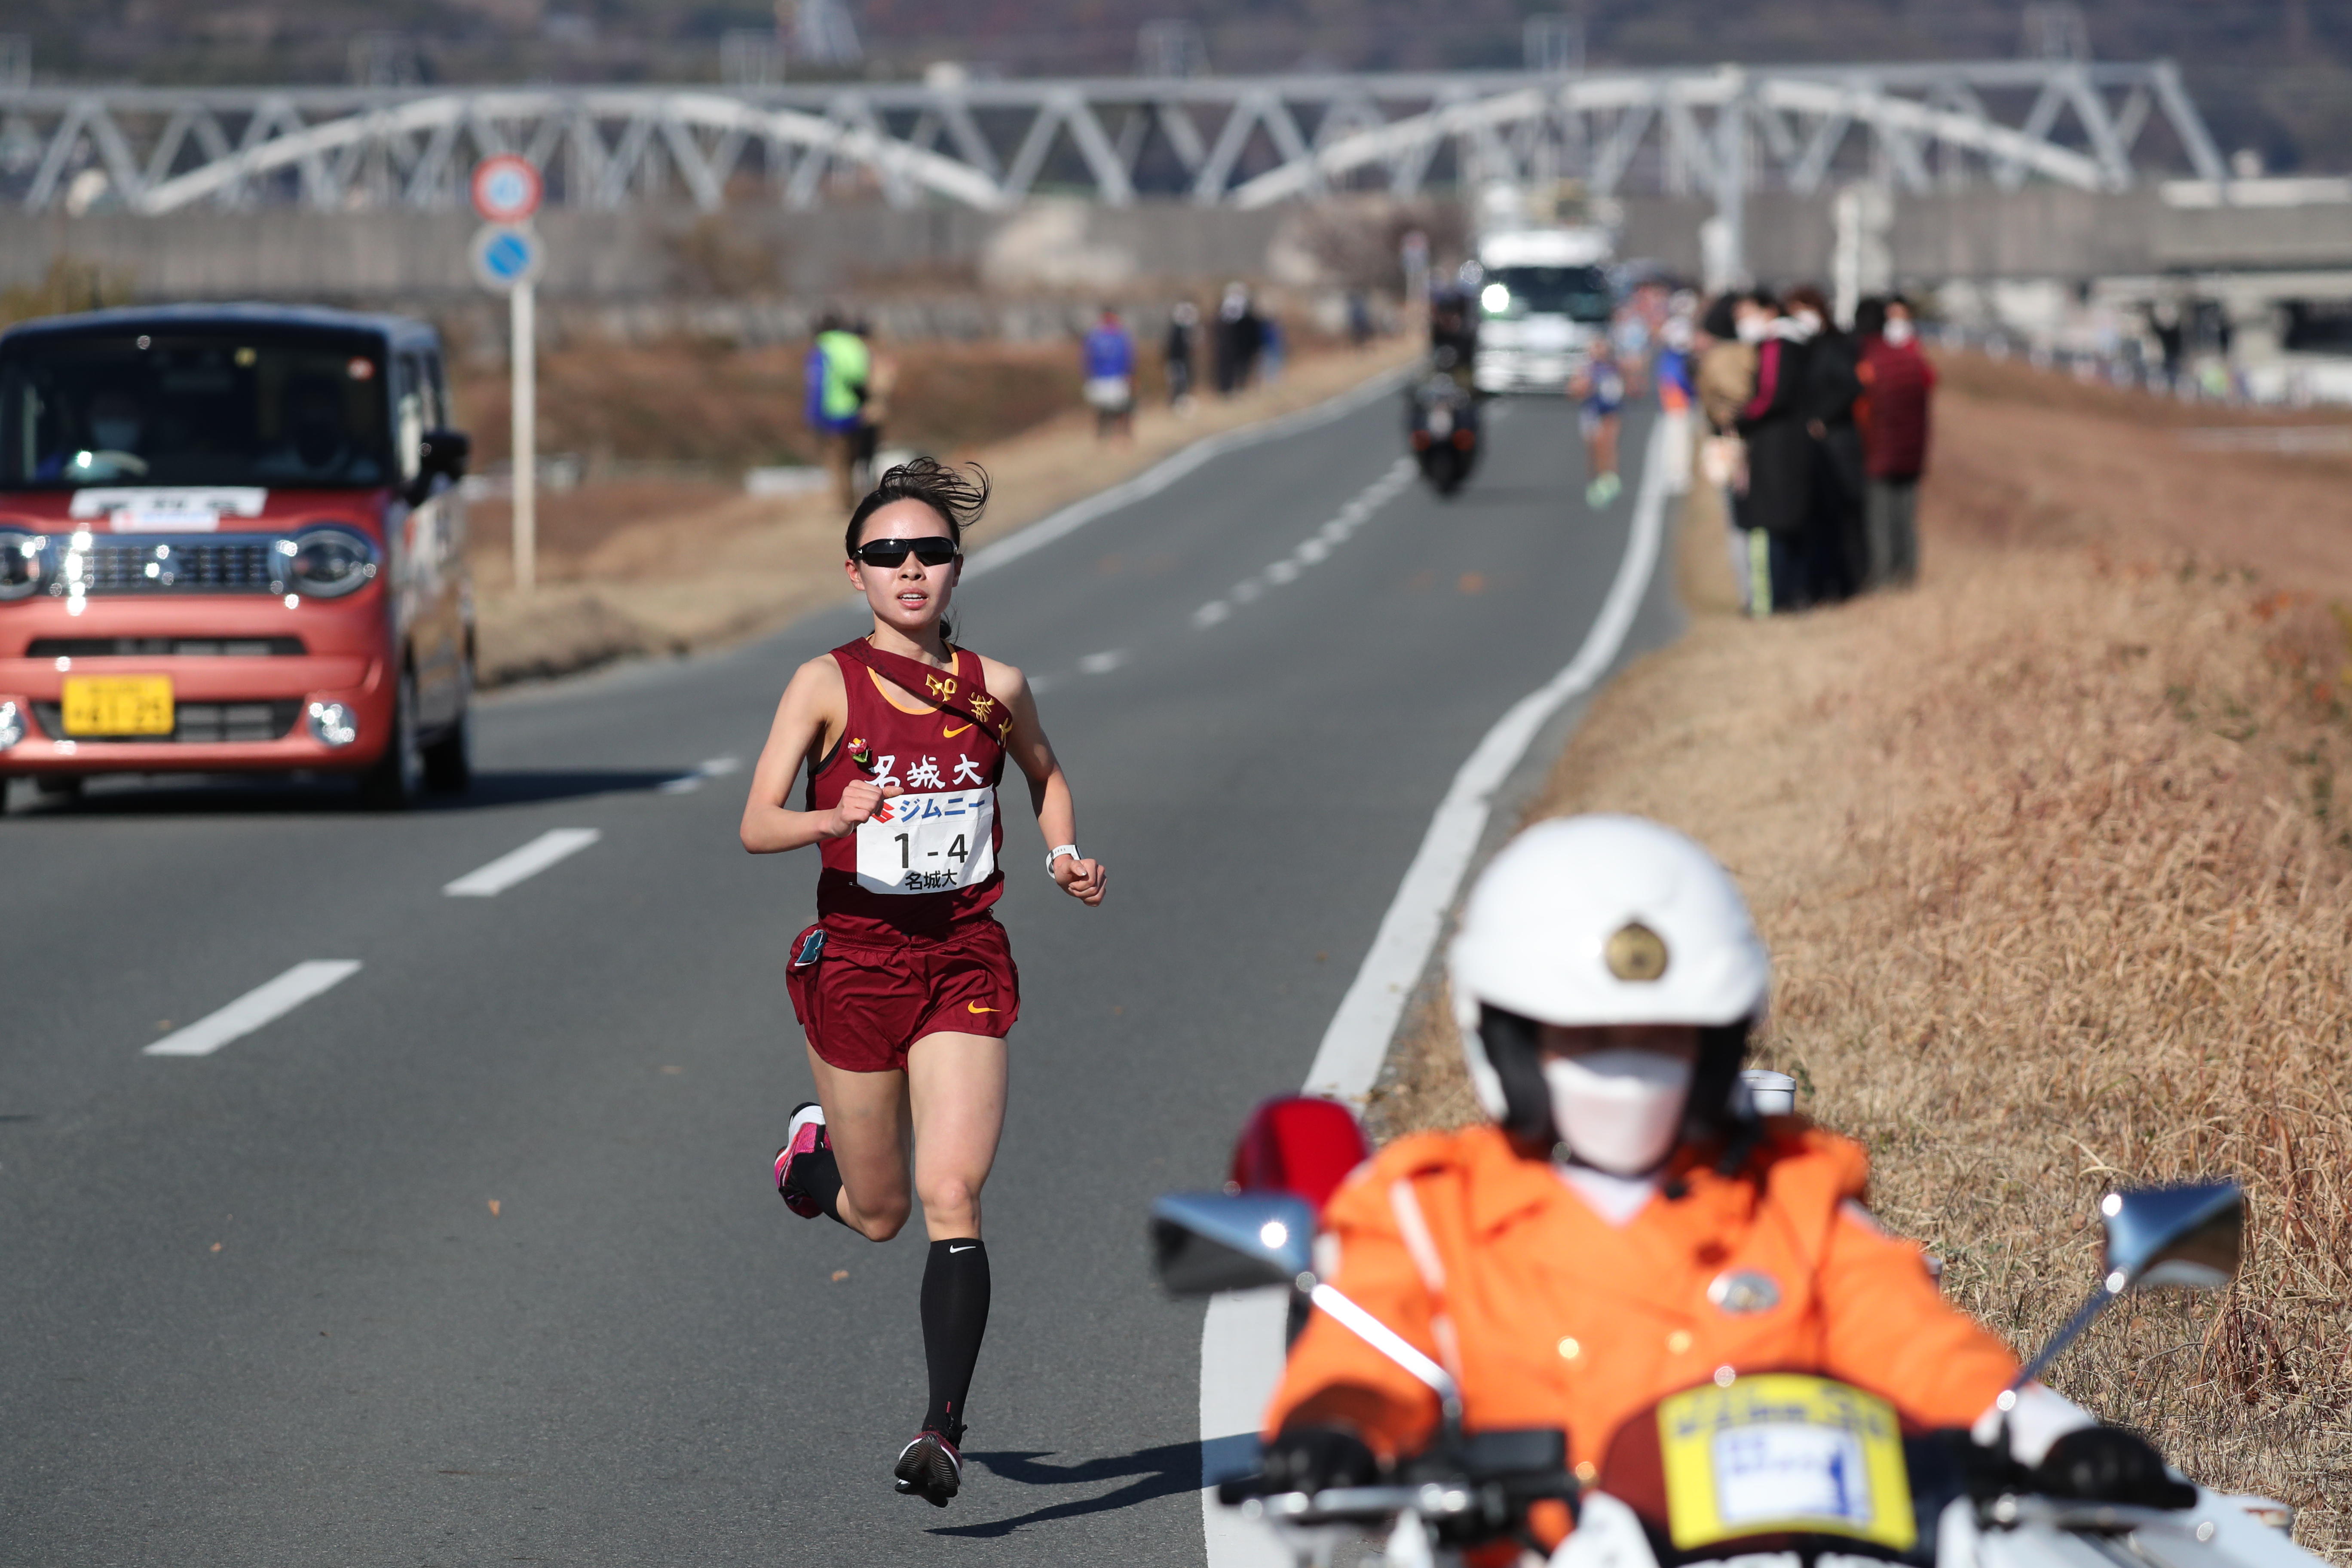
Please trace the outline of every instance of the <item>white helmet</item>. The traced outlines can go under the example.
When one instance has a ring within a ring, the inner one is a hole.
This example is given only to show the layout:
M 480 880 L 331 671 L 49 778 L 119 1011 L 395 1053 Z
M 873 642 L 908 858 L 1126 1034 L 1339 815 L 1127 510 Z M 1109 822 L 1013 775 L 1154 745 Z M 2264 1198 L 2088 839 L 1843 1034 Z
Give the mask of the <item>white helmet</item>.
M 1551 1110 L 1533 1050 L 1535 1025 L 1683 1024 L 1700 1026 L 1704 1044 L 1689 1101 L 1693 1121 L 1712 1128 L 1742 1114 L 1731 1093 L 1748 1030 L 1761 1019 L 1770 990 L 1769 962 L 1738 887 L 1716 859 L 1688 837 L 1642 817 L 1594 815 L 1541 822 L 1505 847 L 1473 887 L 1450 954 L 1454 1011 L 1475 1091 L 1487 1113 L 1529 1141 L 1547 1141 Z

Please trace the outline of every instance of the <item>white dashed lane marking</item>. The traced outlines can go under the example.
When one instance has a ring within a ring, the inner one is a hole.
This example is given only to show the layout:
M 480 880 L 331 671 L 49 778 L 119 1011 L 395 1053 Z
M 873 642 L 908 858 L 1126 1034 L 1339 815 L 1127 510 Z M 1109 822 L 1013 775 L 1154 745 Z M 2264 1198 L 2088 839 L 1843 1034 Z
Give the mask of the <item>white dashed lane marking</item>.
M 1401 458 L 1287 555 L 1234 587 L 1224 597 L 1206 603 L 1194 611 L 1191 619 L 1196 629 L 1206 629 L 1230 618 L 1236 606 L 1250 605 L 1272 588 L 1286 586 L 1298 580 L 1307 569 L 1325 561 L 1381 507 L 1395 497 L 1412 479 L 1415 466 L 1411 458 Z
M 1100 675 L 1108 673 L 1119 667 L 1127 658 L 1126 649 L 1102 651 L 1080 658 L 1078 667 L 1081 672 L 1089 675 Z
M 740 769 L 740 759 L 731 755 L 707 760 L 691 772 L 666 781 L 657 786 L 657 793 L 665 795 L 680 795 L 696 792 L 706 779 L 731 774 Z
M 204 1018 L 144 1047 L 143 1055 L 171 1057 L 206 1057 L 229 1043 L 262 1027 L 330 989 L 362 968 L 360 960 L 323 960 L 304 962 Z
M 445 886 L 443 891 L 449 897 L 492 898 L 599 841 L 602 831 L 592 828 L 561 828 L 550 830 L 517 849 Z

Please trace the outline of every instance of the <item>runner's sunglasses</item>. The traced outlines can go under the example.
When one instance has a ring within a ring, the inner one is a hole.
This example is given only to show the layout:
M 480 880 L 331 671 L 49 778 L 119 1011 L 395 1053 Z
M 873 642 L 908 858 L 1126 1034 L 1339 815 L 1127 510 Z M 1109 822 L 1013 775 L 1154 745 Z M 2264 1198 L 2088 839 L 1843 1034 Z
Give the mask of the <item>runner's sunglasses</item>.
M 869 541 L 860 545 L 856 552 L 856 557 L 866 565 L 887 569 L 901 566 L 910 552 L 924 567 L 933 567 L 947 564 L 957 558 L 959 552 L 952 540 L 940 536 L 928 536 L 917 539 L 884 539 Z

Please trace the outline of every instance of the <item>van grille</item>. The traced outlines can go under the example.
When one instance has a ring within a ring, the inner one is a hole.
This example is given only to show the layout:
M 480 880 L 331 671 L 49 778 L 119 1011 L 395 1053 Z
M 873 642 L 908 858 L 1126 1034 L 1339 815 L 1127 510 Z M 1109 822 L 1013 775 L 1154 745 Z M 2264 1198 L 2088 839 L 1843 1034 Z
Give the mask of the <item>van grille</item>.
M 306 652 L 302 640 L 296 637 L 227 638 L 149 637 L 43 637 L 31 640 L 25 656 L 31 658 L 121 657 L 247 657 L 299 656 Z
M 303 702 L 299 699 L 262 701 L 229 702 L 178 702 L 174 708 L 175 730 L 169 737 L 156 735 L 115 737 L 121 740 L 144 742 L 210 743 L 267 742 L 281 739 L 292 729 L 303 712 Z M 44 732 L 54 739 L 66 739 L 60 703 L 35 701 L 35 715 Z M 106 737 L 72 737 L 102 740 Z
M 266 535 L 226 538 L 95 538 L 79 552 L 82 592 L 89 595 L 150 594 L 267 594 L 272 592 L 274 539 Z M 68 582 L 53 583 L 51 593 L 62 595 L 70 590 Z

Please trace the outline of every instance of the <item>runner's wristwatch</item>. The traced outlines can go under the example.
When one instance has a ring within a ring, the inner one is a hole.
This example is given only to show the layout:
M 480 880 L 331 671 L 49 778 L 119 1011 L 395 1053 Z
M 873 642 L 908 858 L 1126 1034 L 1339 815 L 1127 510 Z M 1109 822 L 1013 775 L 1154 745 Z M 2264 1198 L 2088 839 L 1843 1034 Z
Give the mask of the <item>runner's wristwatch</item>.
M 1055 864 L 1059 858 L 1067 856 L 1075 859 L 1079 858 L 1077 847 L 1074 843 L 1056 846 L 1049 849 L 1046 861 L 1047 871 L 1051 877 Z

